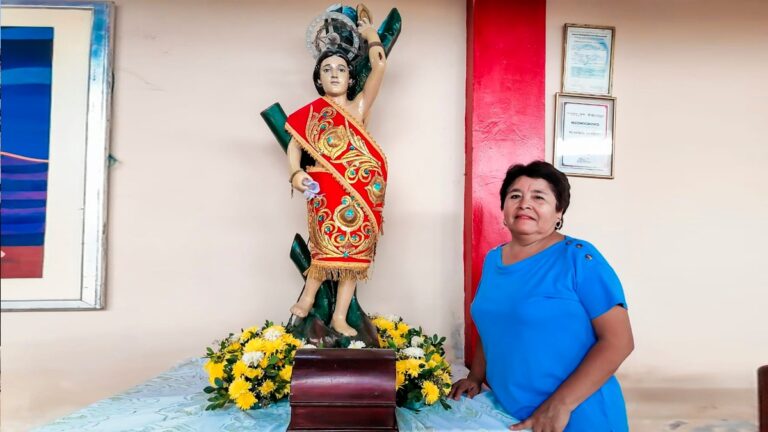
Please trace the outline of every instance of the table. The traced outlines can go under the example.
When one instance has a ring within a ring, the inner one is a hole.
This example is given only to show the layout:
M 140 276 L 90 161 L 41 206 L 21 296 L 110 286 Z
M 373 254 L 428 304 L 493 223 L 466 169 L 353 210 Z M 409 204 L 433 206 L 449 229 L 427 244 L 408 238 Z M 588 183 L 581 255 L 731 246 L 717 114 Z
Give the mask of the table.
M 285 431 L 289 422 L 290 408 L 287 399 L 266 408 L 243 411 L 233 406 L 218 411 L 205 411 L 207 395 L 201 391 L 209 382 L 202 368 L 205 359 L 190 359 L 136 387 L 118 395 L 100 401 L 33 431 L 41 432 L 93 430 L 106 431 Z M 452 410 L 445 410 L 439 406 L 429 406 L 417 412 L 398 407 L 396 414 L 400 431 L 505 431 L 509 425 L 517 422 L 514 418 L 504 413 L 491 391 L 486 391 L 472 399 L 463 398 L 459 401 L 449 400 Z

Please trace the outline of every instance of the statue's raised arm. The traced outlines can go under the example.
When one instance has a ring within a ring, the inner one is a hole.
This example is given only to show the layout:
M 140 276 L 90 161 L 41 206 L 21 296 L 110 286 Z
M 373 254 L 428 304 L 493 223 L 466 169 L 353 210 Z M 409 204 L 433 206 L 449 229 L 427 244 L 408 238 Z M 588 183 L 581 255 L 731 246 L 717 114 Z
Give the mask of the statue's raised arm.
M 368 52 L 368 57 L 371 67 L 371 71 L 363 87 L 362 92 L 356 96 L 353 102 L 357 109 L 362 115 L 363 121 L 367 123 L 368 114 L 377 96 L 381 86 L 386 68 L 387 60 L 384 48 L 377 32 L 372 26 L 368 16 L 363 16 L 358 23 L 358 29 L 363 38 L 367 41 L 369 49 Z

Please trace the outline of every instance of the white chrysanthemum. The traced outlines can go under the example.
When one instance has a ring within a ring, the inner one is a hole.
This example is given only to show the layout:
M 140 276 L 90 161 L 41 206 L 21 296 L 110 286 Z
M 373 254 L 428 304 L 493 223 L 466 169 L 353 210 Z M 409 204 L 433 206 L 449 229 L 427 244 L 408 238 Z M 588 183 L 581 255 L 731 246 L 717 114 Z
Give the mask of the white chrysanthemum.
M 379 316 L 386 319 L 390 321 L 395 323 L 399 321 L 400 321 L 401 318 L 397 315 L 391 314 L 384 314 Z
M 348 347 L 349 348 L 354 349 L 358 349 L 363 348 L 366 346 L 364 342 L 360 341 L 352 341 Z
M 248 365 L 252 366 L 256 366 L 263 358 L 265 354 L 260 351 L 255 351 L 253 352 L 248 352 L 244 353 L 242 357 L 242 361 Z
M 263 334 L 262 335 L 263 338 L 269 341 L 273 341 L 279 339 L 282 335 L 282 331 L 281 333 L 278 329 L 270 328 L 266 330 L 265 330 Z
M 411 358 L 424 358 L 425 354 L 423 349 L 416 347 L 409 347 L 402 350 L 403 354 Z
M 233 334 L 233 335 L 229 337 L 229 342 L 232 343 L 239 342 L 240 339 L 242 335 L 242 333 L 238 333 L 240 334 Z
M 417 347 L 421 346 L 423 342 L 423 338 L 419 336 L 413 336 L 411 339 L 410 343 L 411 347 Z
M 299 347 L 299 349 L 308 348 L 318 348 L 315 345 L 311 344 L 303 344 L 303 345 Z

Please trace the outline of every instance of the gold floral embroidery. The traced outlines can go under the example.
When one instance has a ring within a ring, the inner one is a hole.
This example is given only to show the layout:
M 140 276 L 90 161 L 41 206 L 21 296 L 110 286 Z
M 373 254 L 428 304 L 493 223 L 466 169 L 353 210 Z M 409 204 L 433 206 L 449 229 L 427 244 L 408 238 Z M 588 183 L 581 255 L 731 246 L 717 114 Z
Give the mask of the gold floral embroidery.
M 376 236 L 372 225 L 369 221 L 365 221 L 359 203 L 353 202 L 349 196 L 342 197 L 342 203 L 332 212 L 327 207 L 327 202 L 324 196 L 316 196 L 309 203 L 310 208 L 308 212 L 309 218 L 308 222 L 310 234 L 310 247 L 313 257 L 330 258 L 351 258 L 369 260 L 373 259 Z M 354 223 L 349 222 L 354 219 Z
M 382 177 L 377 174 L 366 188 L 369 197 L 372 202 L 377 205 L 383 203 L 384 199 L 386 184 Z
M 336 159 L 346 148 L 349 140 L 346 128 L 339 126 L 333 126 L 333 119 L 336 114 L 336 110 L 330 107 L 326 107 L 319 113 L 314 113 L 310 110 L 310 117 L 307 123 L 306 134 L 310 142 L 317 150 L 321 154 L 329 155 L 331 159 Z

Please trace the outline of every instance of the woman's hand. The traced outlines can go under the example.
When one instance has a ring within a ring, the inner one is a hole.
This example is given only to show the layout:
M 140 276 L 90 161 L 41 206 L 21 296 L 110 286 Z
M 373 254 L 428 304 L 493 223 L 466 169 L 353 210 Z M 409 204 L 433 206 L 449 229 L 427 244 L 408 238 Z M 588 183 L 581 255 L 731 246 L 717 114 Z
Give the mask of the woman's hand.
M 304 183 L 307 178 L 309 181 L 305 183 L 308 183 L 314 180 L 303 170 L 294 175 L 291 183 L 292 183 L 293 188 L 302 193 L 307 189 L 307 185 Z
M 369 21 L 368 18 L 362 18 L 358 23 L 358 30 L 365 39 L 370 42 L 372 36 L 376 36 L 376 40 L 378 40 L 378 34 Z
M 481 392 L 482 383 L 478 380 L 470 377 L 466 377 L 468 378 L 461 379 L 455 383 L 453 385 L 449 394 L 449 398 L 453 398 L 455 400 L 459 400 L 462 395 L 466 393 L 469 398 L 472 398 Z
M 572 409 L 564 404 L 549 399 L 538 407 L 530 417 L 523 422 L 510 426 L 510 430 L 518 431 L 530 429 L 534 432 L 562 432 L 568 424 Z

